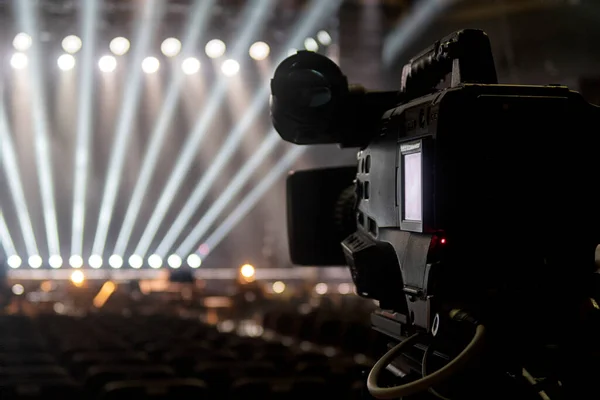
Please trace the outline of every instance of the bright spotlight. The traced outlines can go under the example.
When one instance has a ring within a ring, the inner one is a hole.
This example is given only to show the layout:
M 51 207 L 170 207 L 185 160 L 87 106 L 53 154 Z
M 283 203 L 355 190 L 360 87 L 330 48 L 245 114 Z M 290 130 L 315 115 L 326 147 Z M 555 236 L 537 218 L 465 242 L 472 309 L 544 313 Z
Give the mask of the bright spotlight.
M 272 286 L 273 292 L 277 293 L 279 294 L 284 292 L 286 287 L 286 286 L 283 282 L 279 281 L 275 281 Z
M 332 40 L 331 36 L 330 35 L 327 31 L 323 30 L 322 30 L 317 33 L 317 38 L 319 42 L 323 45 L 327 46 L 331 44 Z
M 24 287 L 20 284 L 16 284 L 12 286 L 12 290 L 13 294 L 17 295 L 18 296 L 23 294 L 24 292 Z
M 199 60 L 193 57 L 190 57 L 185 59 L 182 63 L 181 67 L 183 72 L 187 75 L 191 75 L 198 72 L 200 70 L 201 64 Z
M 351 288 L 350 284 L 346 283 L 342 283 L 338 285 L 338 292 L 341 294 L 349 294 L 351 290 Z
M 200 267 L 202 262 L 201 257 L 196 254 L 190 254 L 187 258 L 187 260 L 186 260 L 190 268 L 194 268 L 195 269 Z
M 57 60 L 57 62 L 58 66 L 61 70 L 66 71 L 73 69 L 75 67 L 76 61 L 74 57 L 72 55 L 68 54 L 64 54 L 60 56 L 59 56 Z
M 258 60 L 263 60 L 267 58 L 269 56 L 270 52 L 270 48 L 268 44 L 264 42 L 260 41 L 259 42 L 255 42 L 250 48 L 249 50 L 249 54 L 253 59 Z
M 41 256 L 37 255 L 33 255 L 28 258 L 28 263 L 30 267 L 36 269 L 41 267 L 43 262 Z
M 158 59 L 154 57 L 146 57 L 142 62 L 142 68 L 145 73 L 150 74 L 154 73 L 158 71 L 160 67 L 160 63 Z
M 110 256 L 109 261 L 109 265 L 113 268 L 117 269 L 121 268 L 123 264 L 123 260 L 121 256 L 114 254 Z
M 246 278 L 250 278 L 254 276 L 255 272 L 255 268 L 251 265 L 249 264 L 245 264 L 240 268 L 240 272 L 242 276 Z
M 22 263 L 22 262 L 21 258 L 17 255 L 12 255 L 7 259 L 7 263 L 9 267 L 15 269 L 20 267 Z
M 171 268 L 176 269 L 180 268 L 182 264 L 182 259 L 177 254 L 173 254 L 169 256 L 167 260 L 168 264 Z
M 26 54 L 17 52 L 13 54 L 10 61 L 11 65 L 14 69 L 20 70 L 25 69 L 28 65 L 28 58 Z
M 135 255 L 131 255 L 128 260 L 129 264 L 132 268 L 138 269 L 142 267 L 143 265 L 143 260 L 141 256 L 134 254 Z
M 221 69 L 224 75 L 228 77 L 231 77 L 235 75 L 239 72 L 240 66 L 238 62 L 234 60 L 230 59 L 227 60 L 222 63 L 221 68 Z
M 288 57 L 293 55 L 297 54 L 298 50 L 294 48 L 290 48 L 289 50 L 288 48 L 287 55 Z
M 81 268 L 83 265 L 83 259 L 81 256 L 77 255 L 72 255 L 69 259 L 69 264 L 70 264 L 72 268 Z
M 112 53 L 119 56 L 123 55 L 127 53 L 130 47 L 130 43 L 129 40 L 123 37 L 116 37 L 109 42 L 109 47 Z
M 161 45 L 161 51 L 165 56 L 169 57 L 173 57 L 177 55 L 178 55 L 181 50 L 182 46 L 181 42 L 177 39 L 172 37 L 164 40 Z
M 207 56 L 214 59 L 223 56 L 226 50 L 226 46 L 224 42 L 218 39 L 213 39 L 206 44 L 205 49 Z
M 327 293 L 328 289 L 328 288 L 327 284 L 323 283 L 318 283 L 315 287 L 315 292 L 320 295 L 323 295 Z
M 198 251 L 201 256 L 205 256 L 209 254 L 210 250 L 208 244 L 204 243 L 199 246 Z
M 51 267 L 55 269 L 61 268 L 63 264 L 63 260 L 61 256 L 59 255 L 53 255 L 49 257 L 49 262 L 48 260 L 50 267 Z
M 76 270 L 78 271 L 73 271 L 70 277 L 71 280 L 74 285 L 79 286 L 84 282 L 85 278 L 85 277 L 82 271 L 80 270 Z
M 103 263 L 102 257 L 99 255 L 91 255 L 88 261 L 91 268 L 97 269 L 101 267 Z
M 81 49 L 82 45 L 82 41 L 78 36 L 74 35 L 69 35 L 62 40 L 62 47 L 66 53 L 74 54 L 76 53 Z
M 115 70 L 117 66 L 117 61 L 115 57 L 109 55 L 105 55 L 100 58 L 98 63 L 99 69 L 103 72 L 111 72 Z
M 22 52 L 26 51 L 30 48 L 32 44 L 32 40 L 31 36 L 25 33 L 22 32 L 17 34 L 14 38 L 12 43 L 14 48 L 18 51 Z
M 152 268 L 157 269 L 161 267 L 162 265 L 162 258 L 156 254 L 152 254 L 148 259 L 148 265 Z
M 318 51 L 319 47 L 317 42 L 314 38 L 310 38 L 310 37 L 306 39 L 305 38 L 304 45 L 305 49 L 309 51 L 315 52 Z

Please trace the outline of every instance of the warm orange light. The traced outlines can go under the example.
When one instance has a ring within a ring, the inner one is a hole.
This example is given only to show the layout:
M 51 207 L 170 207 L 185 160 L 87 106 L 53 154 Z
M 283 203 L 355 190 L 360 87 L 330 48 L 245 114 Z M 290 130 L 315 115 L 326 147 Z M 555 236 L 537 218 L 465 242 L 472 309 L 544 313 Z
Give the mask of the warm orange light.
M 78 287 L 82 286 L 83 282 L 85 281 L 85 277 L 82 271 L 78 270 L 74 271 L 73 272 L 70 278 L 73 284 Z
M 105 304 L 116 289 L 116 285 L 111 281 L 106 281 L 103 285 L 98 293 L 93 300 L 93 305 L 97 308 L 101 308 Z
M 241 275 L 245 278 L 250 278 L 254 276 L 255 274 L 255 269 L 252 265 L 248 264 L 246 264 L 242 266 L 240 270 Z
M 40 287 L 43 292 L 49 292 L 52 290 L 53 286 L 51 281 L 44 281 L 40 286 Z

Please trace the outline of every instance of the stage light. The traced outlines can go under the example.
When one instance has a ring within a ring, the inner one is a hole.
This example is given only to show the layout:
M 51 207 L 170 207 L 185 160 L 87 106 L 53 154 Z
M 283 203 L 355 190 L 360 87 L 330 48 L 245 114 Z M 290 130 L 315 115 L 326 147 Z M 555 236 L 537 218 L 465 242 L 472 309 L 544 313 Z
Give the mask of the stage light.
M 273 292 L 277 293 L 278 294 L 283 293 L 285 290 L 286 286 L 283 282 L 279 281 L 275 281 L 272 286 Z
M 183 72 L 187 75 L 191 75 L 198 72 L 200 70 L 201 64 L 199 60 L 193 57 L 190 57 L 185 59 L 182 63 L 181 67 Z
M 230 59 L 227 60 L 222 63 L 221 68 L 221 69 L 224 75 L 228 77 L 231 77 L 235 75 L 239 72 L 240 66 L 238 62 L 234 60 Z
M 288 48 L 287 55 L 288 57 L 293 55 L 297 54 L 298 50 L 294 48 L 290 48 L 289 50 Z
M 48 281 L 50 280 L 46 281 L 45 281 L 40 284 L 40 288 L 42 291 L 47 293 L 51 291 L 56 288 L 56 284 L 52 281 Z
M 93 255 L 89 258 L 88 262 L 91 268 L 97 269 L 101 267 L 103 263 L 102 257 L 99 255 Z
M 74 57 L 72 55 L 68 54 L 64 54 L 60 56 L 59 56 L 57 60 L 57 64 L 60 69 L 64 71 L 67 71 L 72 69 L 75 67 L 76 61 Z
M 208 244 L 204 243 L 199 246 L 198 251 L 202 256 L 205 256 L 209 254 L 210 250 Z
M 182 46 L 181 42 L 177 39 L 172 37 L 164 40 L 161 45 L 161 51 L 165 56 L 170 57 L 174 57 L 180 53 Z
M 320 295 L 323 295 L 327 293 L 328 289 L 328 288 L 327 284 L 323 283 L 318 283 L 315 287 L 315 292 Z
M 115 57 L 107 55 L 100 57 L 98 64 L 99 68 L 102 72 L 111 72 L 115 70 L 117 66 L 117 61 Z
M 260 41 L 256 42 L 250 47 L 249 52 L 250 57 L 254 59 L 255 60 L 263 60 L 267 58 L 269 56 L 270 52 L 270 48 L 268 44 L 264 42 Z
M 72 255 L 69 259 L 69 263 L 72 268 L 81 268 L 83 265 L 83 259 L 81 256 L 77 255 Z
M 240 268 L 240 272 L 242 276 L 246 278 L 250 278 L 254 276 L 255 272 L 255 268 L 251 265 L 249 264 L 245 264 Z
M 182 259 L 177 254 L 173 254 L 169 256 L 167 260 L 168 264 L 171 268 L 176 269 L 180 268 L 182 264 Z
M 207 56 L 214 59 L 223 56 L 226 50 L 226 46 L 224 42 L 218 39 L 213 39 L 206 44 L 205 49 Z
M 109 264 L 112 268 L 117 269 L 121 268 L 123 264 L 123 260 L 121 256 L 114 254 L 110 256 L 109 260 Z
M 82 45 L 82 41 L 78 36 L 74 35 L 69 35 L 62 40 L 62 47 L 66 53 L 74 54 L 76 53 L 81 49 Z
M 196 254 L 190 254 L 187 258 L 187 264 L 188 264 L 190 268 L 194 268 L 195 269 L 200 267 L 202 262 L 201 257 Z
M 51 255 L 49 258 L 49 262 L 48 260 L 50 267 L 51 267 L 55 269 L 61 268 L 63 264 L 63 260 L 61 256 L 59 255 Z
M 342 283 L 338 285 L 338 292 L 341 294 L 349 294 L 351 290 L 351 288 L 350 284 L 346 283 Z
M 30 267 L 36 269 L 41 267 L 43 262 L 42 258 L 38 255 L 33 255 L 28 258 L 28 263 Z
M 157 269 L 161 267 L 162 265 L 162 261 L 161 257 L 156 254 L 152 254 L 148 259 L 148 265 L 152 268 Z
M 9 267 L 15 269 L 20 267 L 22 263 L 22 262 L 21 258 L 17 255 L 12 255 L 7 259 L 7 263 Z
M 135 255 L 131 255 L 128 260 L 129 264 L 132 268 L 138 269 L 142 267 L 143 265 L 143 260 L 141 256 L 134 254 Z
M 129 40 L 123 37 L 116 37 L 109 42 L 109 47 L 112 53 L 119 56 L 123 55 L 127 53 L 130 47 L 130 43 Z
M 77 271 L 73 271 L 70 277 L 71 282 L 76 286 L 81 286 L 85 280 L 85 277 L 82 271 L 78 270 Z
M 13 294 L 17 295 L 18 296 L 23 294 L 24 292 L 24 287 L 20 284 L 16 284 L 12 286 L 12 290 Z
M 17 34 L 14 38 L 12 43 L 14 48 L 18 51 L 22 52 L 26 51 L 30 48 L 32 44 L 32 40 L 31 36 L 25 33 L 22 32 Z
M 304 46 L 306 50 L 314 52 L 318 51 L 319 47 L 317 41 L 313 38 L 308 37 L 310 38 L 306 38 L 304 42 Z
M 26 54 L 17 52 L 13 54 L 10 61 L 11 65 L 14 69 L 20 70 L 25 69 L 28 65 L 28 58 Z
M 160 63 L 158 59 L 154 57 L 146 57 L 142 62 L 142 68 L 145 73 L 150 74 L 154 73 L 158 71 L 160 67 Z
M 317 33 L 317 38 L 320 43 L 326 46 L 330 45 L 332 41 L 332 39 L 330 35 L 327 31 L 323 30 L 322 30 Z

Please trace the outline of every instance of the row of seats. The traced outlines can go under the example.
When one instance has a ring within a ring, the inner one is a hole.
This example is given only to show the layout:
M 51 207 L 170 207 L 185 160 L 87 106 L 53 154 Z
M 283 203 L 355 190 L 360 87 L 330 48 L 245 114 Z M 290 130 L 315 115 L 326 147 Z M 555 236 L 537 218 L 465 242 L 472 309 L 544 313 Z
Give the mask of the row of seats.
M 355 298 L 348 300 L 346 305 L 351 305 L 351 308 L 343 307 L 330 307 L 319 305 L 315 307 L 305 308 L 306 304 L 299 304 L 294 307 L 285 307 L 275 308 L 265 313 L 262 324 L 264 328 L 282 335 L 321 345 L 338 347 L 351 354 L 363 354 L 374 357 L 383 352 L 388 341 L 369 326 L 370 314 L 374 307 L 366 307 L 363 299 Z
M 99 399 L 110 400 L 134 397 L 141 399 L 232 399 L 258 397 L 265 399 L 286 398 L 303 398 L 316 395 L 334 398 L 359 398 L 362 390 L 362 372 L 367 366 L 357 365 L 351 354 L 339 353 L 326 355 L 322 351 L 308 350 L 296 344 L 256 337 L 243 337 L 233 333 L 224 333 L 197 320 L 188 320 L 175 317 L 153 316 L 91 315 L 84 317 L 46 315 L 33 318 L 18 316 L 0 316 L 0 399 L 39 399 L 57 396 L 63 399 Z

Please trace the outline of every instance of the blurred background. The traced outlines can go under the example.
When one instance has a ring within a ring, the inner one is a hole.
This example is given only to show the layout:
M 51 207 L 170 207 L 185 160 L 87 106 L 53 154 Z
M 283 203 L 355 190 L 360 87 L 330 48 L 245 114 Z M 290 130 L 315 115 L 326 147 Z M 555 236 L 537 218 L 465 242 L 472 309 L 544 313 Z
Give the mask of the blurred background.
M 288 170 L 354 164 L 356 151 L 329 146 L 298 147 L 282 141 L 271 127 L 268 109 L 271 77 L 278 62 L 300 49 L 323 53 L 335 61 L 352 81 L 373 89 L 399 88 L 402 65 L 428 45 L 457 29 L 483 28 L 490 36 L 500 83 L 563 84 L 582 93 L 589 101 L 600 103 L 600 2 L 593 0 L 143 0 L 0 0 L 0 278 L 3 282 L 2 302 L 5 307 L 6 344 L 16 333 L 38 344 L 34 330 L 56 325 L 43 346 L 55 346 L 61 367 L 75 369 L 68 343 L 89 329 L 93 349 L 102 349 L 106 337 L 115 337 L 106 348 L 120 347 L 126 335 L 128 349 L 157 359 L 182 376 L 199 376 L 198 367 L 183 367 L 156 349 L 159 338 L 185 336 L 185 340 L 237 345 L 240 337 L 287 344 L 292 356 L 317 351 L 328 356 L 360 357 L 365 364 L 376 351 L 378 343 L 369 330 L 368 316 L 375 304 L 356 296 L 348 271 L 339 265 L 324 269 L 295 267 L 289 262 L 286 227 L 285 178 Z M 148 319 L 150 315 L 177 319 L 171 330 L 156 327 L 166 322 Z M 35 354 L 48 352 L 32 345 Z

